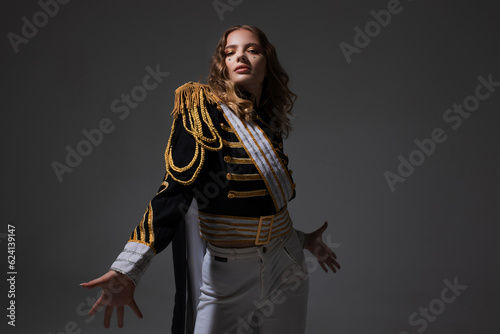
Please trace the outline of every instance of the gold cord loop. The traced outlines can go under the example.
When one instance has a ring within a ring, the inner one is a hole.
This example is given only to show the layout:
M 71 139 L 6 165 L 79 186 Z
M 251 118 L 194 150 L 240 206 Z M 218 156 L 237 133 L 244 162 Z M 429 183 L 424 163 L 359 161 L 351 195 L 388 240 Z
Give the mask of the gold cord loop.
M 220 150 L 223 146 L 223 141 L 213 123 L 206 105 L 208 103 L 216 103 L 216 99 L 207 85 L 190 82 L 176 89 L 175 103 L 174 109 L 172 113 L 174 118 L 165 154 L 166 172 L 177 182 L 184 185 L 189 185 L 193 183 L 201 171 L 205 160 L 205 150 L 214 151 Z M 192 160 L 186 165 L 181 167 L 175 165 L 172 155 L 172 147 L 171 143 L 175 127 L 177 123 L 179 116 L 182 117 L 182 123 L 186 132 L 192 136 L 196 143 L 194 154 Z M 175 177 L 172 170 L 180 174 L 195 167 L 196 171 L 190 179 L 185 181 Z M 203 125 L 207 126 L 209 133 L 209 137 L 205 136 L 203 132 Z M 198 166 L 194 166 L 199 159 Z

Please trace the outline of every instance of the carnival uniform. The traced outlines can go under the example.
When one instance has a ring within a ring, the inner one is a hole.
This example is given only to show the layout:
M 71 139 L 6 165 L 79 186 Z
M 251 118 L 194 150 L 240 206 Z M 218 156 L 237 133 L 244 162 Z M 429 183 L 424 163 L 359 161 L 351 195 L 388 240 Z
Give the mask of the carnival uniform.
M 263 107 L 256 107 L 253 121 L 247 122 L 241 120 L 213 94 L 207 85 L 190 82 L 176 89 L 171 132 L 165 153 L 166 172 L 160 188 L 149 204 L 141 221 L 133 231 L 124 249 L 110 268 L 125 274 L 137 285 L 154 255 L 162 251 L 172 241 L 176 291 L 172 333 L 192 333 L 197 315 L 196 307 L 205 290 L 199 288 L 205 283 L 202 271 L 208 244 L 211 260 L 227 262 L 226 250 L 211 246 L 210 242 L 218 243 L 253 242 L 256 246 L 240 253 L 259 252 L 262 257 L 270 247 L 293 237 L 302 245 L 304 234 L 294 230 L 285 204 L 295 196 L 295 185 L 292 178 L 292 171 L 288 169 L 288 156 L 284 154 L 282 137 L 271 130 L 272 119 Z M 303 254 L 293 254 L 287 249 L 287 255 L 304 268 Z M 219 303 L 205 299 L 206 309 Z M 302 271 L 302 281 L 308 280 Z

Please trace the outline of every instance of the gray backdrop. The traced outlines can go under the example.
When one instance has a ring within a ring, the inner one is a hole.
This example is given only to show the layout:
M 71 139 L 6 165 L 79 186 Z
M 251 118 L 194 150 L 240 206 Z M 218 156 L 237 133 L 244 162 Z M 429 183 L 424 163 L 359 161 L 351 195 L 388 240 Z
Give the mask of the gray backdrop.
M 0 231 L 1 267 L 8 279 L 8 224 L 15 226 L 15 297 L 7 297 L 11 287 L 4 278 L 1 285 L 2 333 L 103 333 L 101 312 L 94 319 L 85 315 L 98 290 L 85 290 L 77 285 L 104 274 L 122 248 L 160 184 L 164 169 L 163 152 L 169 135 L 175 88 L 188 81 L 206 80 L 209 59 L 222 32 L 234 24 L 253 24 L 266 31 L 291 79 L 292 89 L 298 94 L 293 131 L 285 145 L 297 185 L 297 196 L 289 206 L 296 227 L 309 232 L 327 220 L 330 224 L 325 237 L 337 253 L 343 269 L 336 275 L 326 274 L 309 260 L 311 286 L 307 327 L 307 333 L 498 333 L 499 261 L 498 239 L 499 134 L 498 130 L 500 95 L 498 4 L 494 1 L 299 1 L 229 0 L 207 1 L 74 1 L 58 4 L 52 0 L 4 2 L 2 10 L 2 78 L 3 82 L 2 143 L 2 226 Z M 125 328 L 118 332 L 115 321 L 107 332 L 132 333 L 146 329 L 148 333 L 169 333 L 174 290 L 170 247 L 156 257 L 135 295 L 146 318 L 140 320 L 127 308 Z M 156 88 L 146 91 L 141 87 L 148 68 L 161 71 Z M 126 115 L 122 94 L 132 94 L 137 100 Z M 100 127 L 107 131 L 90 143 L 84 133 Z M 15 327 L 7 325 L 10 301 L 15 300 Z M 67 150 L 80 150 L 84 156 L 66 163 Z

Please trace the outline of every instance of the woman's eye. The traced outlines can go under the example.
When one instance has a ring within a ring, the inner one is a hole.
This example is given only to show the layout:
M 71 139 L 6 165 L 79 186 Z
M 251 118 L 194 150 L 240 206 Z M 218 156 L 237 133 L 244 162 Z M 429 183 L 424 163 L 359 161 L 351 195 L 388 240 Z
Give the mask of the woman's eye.
M 234 52 L 233 51 L 229 51 L 225 53 L 226 56 L 230 56 L 234 54 Z
M 249 49 L 248 52 L 255 54 L 258 54 L 259 53 L 258 50 L 253 49 Z

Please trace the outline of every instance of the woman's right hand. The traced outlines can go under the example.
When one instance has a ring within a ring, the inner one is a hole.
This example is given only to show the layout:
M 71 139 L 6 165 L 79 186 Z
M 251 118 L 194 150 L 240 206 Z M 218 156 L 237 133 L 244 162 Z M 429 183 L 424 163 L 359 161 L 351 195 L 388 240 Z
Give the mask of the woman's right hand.
M 103 290 L 100 297 L 93 306 L 89 313 L 90 316 L 94 315 L 102 306 L 106 306 L 104 317 L 104 327 L 109 329 L 111 318 L 114 308 L 117 308 L 117 313 L 118 327 L 123 328 L 124 306 L 127 305 L 133 310 L 137 317 L 142 318 L 143 316 L 134 299 L 135 285 L 131 279 L 125 275 L 114 271 L 110 271 L 102 276 L 89 282 L 79 284 L 83 287 L 88 288 L 101 287 Z

